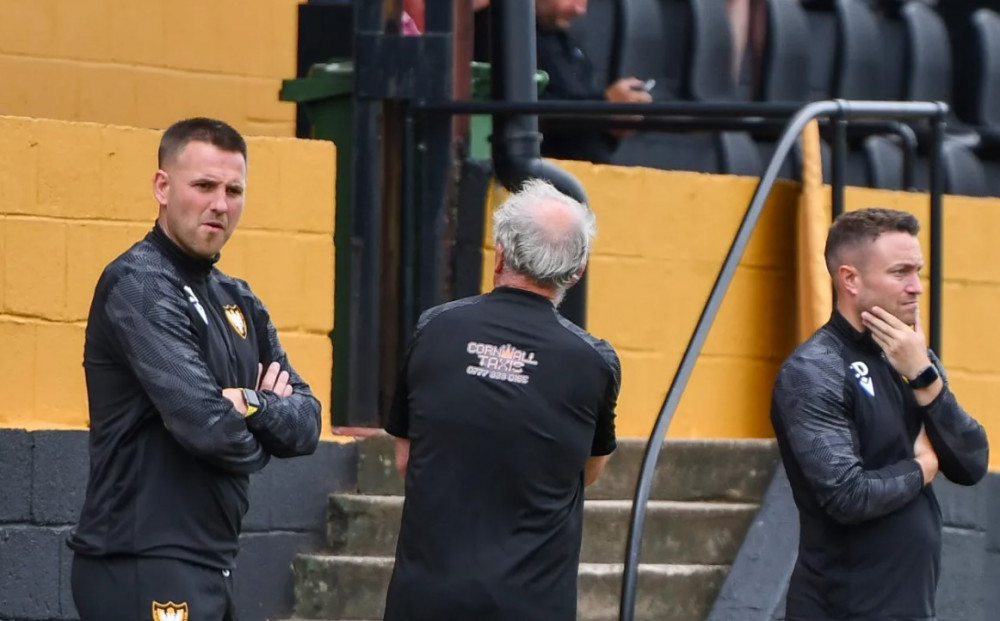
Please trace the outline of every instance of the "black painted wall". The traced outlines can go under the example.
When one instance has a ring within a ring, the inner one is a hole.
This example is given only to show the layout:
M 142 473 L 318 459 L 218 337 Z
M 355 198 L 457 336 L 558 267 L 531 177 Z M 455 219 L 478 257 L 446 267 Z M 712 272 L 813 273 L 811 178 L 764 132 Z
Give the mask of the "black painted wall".
M 76 519 L 85 491 L 89 463 L 86 431 L 37 431 L 0 429 L 0 621 L 69 621 L 77 619 L 69 588 L 69 568 L 73 553 L 65 546 L 65 538 Z M 322 441 L 314 456 L 271 462 L 263 472 L 251 477 L 250 509 L 245 519 L 237 570 L 237 593 L 240 621 L 291 618 L 293 592 L 292 560 L 296 553 L 321 549 L 324 543 L 327 497 L 332 492 L 356 488 L 356 446 Z
M 933 485 L 941 507 L 944 525 L 941 574 L 937 595 L 938 621 L 993 621 L 1000 618 L 1000 483 L 1000 473 L 991 473 L 974 487 L 956 486 L 939 474 Z M 784 594 L 795 559 L 798 542 L 798 516 L 783 469 L 779 468 L 707 621 L 780 621 L 784 619 Z

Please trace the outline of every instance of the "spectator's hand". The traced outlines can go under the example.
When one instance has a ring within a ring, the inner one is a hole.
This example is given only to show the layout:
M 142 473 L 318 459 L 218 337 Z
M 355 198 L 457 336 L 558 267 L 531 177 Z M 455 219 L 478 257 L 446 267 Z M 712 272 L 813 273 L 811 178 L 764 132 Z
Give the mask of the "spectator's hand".
M 861 317 L 864 324 L 871 332 L 874 339 L 883 351 L 887 359 L 895 370 L 908 379 L 912 379 L 931 363 L 929 356 L 918 310 L 915 315 L 915 326 L 911 327 L 884 309 L 876 306 L 869 312 L 862 312 Z
M 927 485 L 931 483 L 938 471 L 939 465 L 938 458 L 934 449 L 926 433 L 926 429 L 922 426 L 914 444 L 914 458 L 920 466 L 924 477 L 924 484 Z
M 652 101 L 651 95 L 644 90 L 642 81 L 634 77 L 620 79 L 613 83 L 605 91 L 605 99 L 610 102 L 620 102 L 647 103 Z
M 637 78 L 631 77 L 617 80 L 605 90 L 605 99 L 610 102 L 647 103 L 652 101 L 651 95 L 643 89 L 643 82 Z M 617 139 L 622 139 L 635 133 L 635 130 L 625 129 L 610 129 L 609 133 Z M 642 117 L 621 117 L 630 120 L 637 120 Z
M 256 390 L 269 390 L 277 394 L 282 397 L 287 397 L 293 395 L 293 387 L 288 383 L 289 375 L 287 371 L 280 369 L 280 365 L 276 362 L 272 362 L 261 379 L 260 374 L 263 365 L 258 364 L 258 372 L 259 382 Z

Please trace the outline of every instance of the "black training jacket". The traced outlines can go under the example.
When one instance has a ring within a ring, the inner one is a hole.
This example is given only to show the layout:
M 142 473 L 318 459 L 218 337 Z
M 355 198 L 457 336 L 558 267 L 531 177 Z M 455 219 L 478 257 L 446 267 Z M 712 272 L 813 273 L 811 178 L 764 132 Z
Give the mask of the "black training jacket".
M 106 267 L 97 285 L 87 325 L 84 358 L 90 415 L 90 477 L 79 522 L 67 543 L 77 553 L 94 556 L 125 555 L 174 558 L 217 568 L 233 567 L 242 519 L 248 507 L 248 475 L 263 468 L 270 458 L 311 454 L 316 448 L 320 431 L 320 404 L 289 363 L 267 311 L 245 282 L 222 274 L 211 261 L 194 259 L 183 253 L 157 226 L 143 239 Z M 255 386 L 260 361 L 265 367 L 274 360 L 289 371 L 295 394 L 284 399 L 269 391 L 261 391 L 262 410 L 245 419 L 222 394 L 222 388 Z
M 984 429 L 961 408 L 947 384 L 933 403 L 921 408 L 902 377 L 892 368 L 869 333 L 858 333 L 843 316 L 835 312 L 831 320 L 795 351 L 783 365 L 774 386 L 771 415 L 783 462 L 800 515 L 799 555 L 789 585 L 786 614 L 787 621 L 852 620 L 925 621 L 935 619 L 935 592 L 939 576 L 942 526 L 940 507 L 931 486 L 924 487 L 922 471 L 913 457 L 913 444 L 923 423 L 940 460 L 940 473 L 959 485 L 973 485 L 985 475 L 988 465 L 988 444 Z M 931 352 L 931 358 L 944 377 L 939 360 Z

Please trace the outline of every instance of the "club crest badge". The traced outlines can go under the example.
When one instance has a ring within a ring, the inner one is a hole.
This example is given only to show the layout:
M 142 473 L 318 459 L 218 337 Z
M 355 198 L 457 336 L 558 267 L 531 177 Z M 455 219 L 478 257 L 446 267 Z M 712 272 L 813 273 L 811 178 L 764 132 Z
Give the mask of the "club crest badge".
M 228 321 L 237 334 L 242 338 L 245 339 L 247 335 L 247 325 L 243 314 L 240 308 L 235 305 L 225 305 L 223 308 L 224 313 Z
M 161 603 L 154 601 L 152 603 L 152 617 L 153 621 L 187 621 L 189 612 L 187 603 L 172 603 L 174 602 Z

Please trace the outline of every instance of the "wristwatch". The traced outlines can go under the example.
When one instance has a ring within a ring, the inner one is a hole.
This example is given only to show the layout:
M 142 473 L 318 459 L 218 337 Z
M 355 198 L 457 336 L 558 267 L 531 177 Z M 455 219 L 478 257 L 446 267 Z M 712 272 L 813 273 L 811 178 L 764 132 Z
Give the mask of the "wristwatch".
M 908 383 L 911 388 L 915 390 L 925 388 L 929 386 L 939 378 L 939 372 L 934 364 L 930 364 L 922 370 L 912 379 L 908 379 Z
M 261 405 L 257 392 L 247 388 L 243 388 L 242 391 L 245 403 L 246 403 L 246 412 L 243 416 L 247 417 L 251 416 L 254 414 L 260 409 Z

